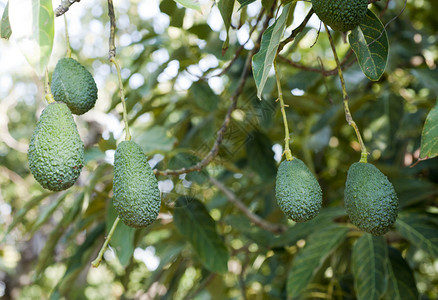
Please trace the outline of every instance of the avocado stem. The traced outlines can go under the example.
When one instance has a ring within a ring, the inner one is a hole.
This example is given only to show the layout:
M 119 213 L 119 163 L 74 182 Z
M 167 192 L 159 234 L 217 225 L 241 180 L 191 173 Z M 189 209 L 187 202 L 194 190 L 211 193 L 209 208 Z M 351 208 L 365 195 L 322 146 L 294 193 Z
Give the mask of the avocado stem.
M 102 260 L 102 258 L 113 235 L 118 224 L 120 220 L 120 219 L 118 216 L 113 223 L 109 233 L 105 241 L 96 258 L 96 259 L 91 262 L 92 266 L 96 268 L 97 267 L 99 266 Z
M 325 29 L 327 33 L 336 64 L 337 69 L 341 83 L 343 96 L 343 102 L 346 119 L 348 124 L 353 127 L 360 145 L 361 151 L 361 158 L 360 162 L 367 162 L 367 157 L 368 153 L 362 138 L 358 127 L 354 121 L 350 111 L 348 103 L 349 97 L 347 91 L 345 82 L 340 62 L 336 51 L 334 42 L 329 30 L 326 24 L 324 24 Z
M 66 45 L 67 50 L 66 55 L 67 58 L 71 58 L 71 49 L 69 41 L 69 37 L 68 30 L 66 14 L 64 14 L 65 31 Z
M 278 99 L 280 102 L 280 107 L 283 119 L 285 131 L 285 139 L 284 137 L 285 145 L 285 149 L 283 153 L 286 157 L 286 160 L 289 161 L 293 160 L 293 157 L 291 151 L 289 147 L 290 141 L 290 136 L 288 126 L 287 118 L 285 110 L 285 106 L 283 98 L 283 96 L 281 88 L 280 78 L 277 67 L 276 61 L 274 59 L 274 68 L 276 76 L 276 80 L 278 93 Z
M 126 105 L 125 96 L 121 74 L 119 63 L 117 61 L 114 57 L 111 57 L 110 61 L 113 63 L 116 68 L 118 76 L 118 78 L 120 89 L 120 94 L 123 110 L 123 118 L 125 126 L 125 131 L 126 135 L 125 136 L 125 140 L 127 141 L 131 140 L 131 136 L 130 134 L 128 121 Z
M 50 104 L 55 102 L 55 100 L 51 91 L 49 79 L 48 73 L 48 69 L 46 67 L 45 76 L 45 98 L 49 105 Z

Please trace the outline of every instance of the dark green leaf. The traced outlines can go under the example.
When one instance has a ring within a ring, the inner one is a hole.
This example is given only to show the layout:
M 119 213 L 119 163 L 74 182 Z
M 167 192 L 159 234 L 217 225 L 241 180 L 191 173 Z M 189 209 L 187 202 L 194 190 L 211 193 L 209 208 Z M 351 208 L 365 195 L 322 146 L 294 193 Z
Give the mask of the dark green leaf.
M 257 172 L 264 181 L 270 181 L 274 179 L 276 175 L 277 170 L 276 165 L 274 158 L 274 153 L 272 149 L 272 143 L 268 136 L 258 131 L 252 131 L 248 136 L 245 146 L 250 167 L 256 172 Z
M 342 207 L 334 207 L 332 208 L 322 208 L 319 214 L 313 219 L 306 222 L 300 223 L 296 223 L 292 226 L 285 232 L 277 237 L 275 239 L 273 246 L 278 247 L 284 246 L 288 245 L 288 246 L 296 244 L 298 240 L 307 238 L 311 234 L 316 231 L 334 224 L 334 219 L 341 217 L 346 215 L 346 210 Z
M 42 76 L 48 64 L 52 51 L 54 36 L 54 13 L 51 0 L 41 0 L 37 1 L 29 0 L 23 0 L 21 1 L 14 1 L 10 2 L 9 11 L 9 21 L 16 41 L 21 51 L 38 75 Z
M 288 274 L 287 287 L 287 291 L 288 297 L 293 299 L 297 298 L 300 299 L 300 296 L 306 288 L 320 268 L 328 256 L 345 240 L 348 228 L 335 225 L 329 227 L 323 228 L 309 236 L 306 246 L 299 252 L 293 261 L 292 267 Z
M 426 119 L 423 129 L 421 139 L 420 158 L 432 158 L 438 155 L 438 105 L 436 105 L 429 113 Z
M 247 217 L 243 216 L 235 215 L 229 215 L 225 217 L 225 222 L 233 228 L 238 230 L 240 234 L 255 242 L 260 246 L 270 247 L 274 244 L 275 236 L 270 232 L 253 225 L 252 224 Z
M 130 261 L 133 254 L 135 246 L 134 241 L 135 228 L 130 227 L 126 225 L 121 221 L 118 224 L 114 232 L 110 242 L 110 246 L 114 249 L 120 262 L 122 266 L 126 267 Z M 111 200 L 111 203 L 108 208 L 108 212 L 106 220 L 106 233 L 108 234 L 114 222 L 117 217 L 117 213 Z
M 146 152 L 150 152 L 156 150 L 160 150 L 167 151 L 171 150 L 176 139 L 168 134 L 166 128 L 159 126 L 154 126 L 138 135 L 137 136 L 136 141 L 142 148 Z
M 389 47 L 389 45 L 386 31 L 383 25 L 377 16 L 372 11 L 368 9 L 367 13 L 360 25 L 353 29 L 349 37 L 349 42 L 352 48 L 355 53 L 363 73 L 371 80 L 378 81 L 386 69 Z
M 234 0 L 219 0 L 217 5 L 223 19 L 227 35 L 226 39 L 222 47 L 224 53 L 228 48 L 229 42 L 229 29 L 231 25 L 231 19 L 233 11 L 234 5 Z
M 397 229 L 403 237 L 410 241 L 413 245 L 423 250 L 433 256 L 438 258 L 438 226 L 430 218 L 436 218 L 436 216 L 432 217 L 428 215 L 424 214 L 414 213 L 400 213 L 397 220 L 395 225 Z
M 357 240 L 353 248 L 352 257 L 352 271 L 353 273 L 357 299 L 362 300 L 379 300 L 385 291 L 386 287 L 386 269 L 388 256 L 386 243 L 383 237 L 379 236 L 373 236 L 370 234 L 366 233 Z
M 240 10 L 244 7 L 256 1 L 254 0 L 238 0 L 238 1 L 241 6 L 239 7 L 239 11 Z
M 267 28 L 263 34 L 260 49 L 258 53 L 254 55 L 252 59 L 253 73 L 257 88 L 257 95 L 260 100 L 270 71 L 273 65 L 274 60 L 276 56 L 277 50 L 286 25 L 286 21 L 288 16 L 290 7 L 290 3 L 285 5 L 281 14 L 277 20 L 268 28 Z
M 8 12 L 9 2 L 7 2 L 0 22 L 0 38 L 9 39 L 12 33 L 9 21 L 9 16 Z
M 417 289 L 415 280 L 413 272 L 399 251 L 395 248 L 389 247 L 388 250 L 389 259 L 388 270 L 388 283 L 387 290 L 385 294 L 385 299 L 392 300 L 412 300 L 419 299 L 419 294 Z
M 220 96 L 216 95 L 207 83 L 203 81 L 198 81 L 193 83 L 189 90 L 196 105 L 201 109 L 207 112 L 214 111 L 217 107 L 220 100 Z
M 221 236 L 217 233 L 215 222 L 208 212 L 204 205 L 198 199 L 181 197 L 175 202 L 174 215 L 174 223 L 176 227 L 180 232 L 190 243 L 205 267 L 212 272 L 223 273 L 227 272 L 227 264 L 229 257 L 228 251 Z
M 188 29 L 187 31 L 196 35 L 201 39 L 207 40 L 212 30 L 208 24 L 197 24 Z

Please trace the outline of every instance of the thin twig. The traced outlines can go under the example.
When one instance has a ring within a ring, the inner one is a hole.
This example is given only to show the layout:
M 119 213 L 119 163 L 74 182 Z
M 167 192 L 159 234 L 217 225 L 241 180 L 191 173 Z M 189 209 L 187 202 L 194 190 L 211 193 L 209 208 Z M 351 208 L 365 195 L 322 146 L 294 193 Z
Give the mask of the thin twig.
M 277 53 L 280 53 L 286 44 L 293 41 L 298 34 L 304 29 L 314 12 L 313 9 L 310 9 L 310 10 L 300 25 L 291 32 L 290 36 L 281 42 L 280 43 L 278 48 Z
M 55 100 L 51 91 L 50 83 L 49 79 L 48 70 L 46 67 L 45 76 L 45 99 L 47 100 L 48 104 L 54 103 L 55 101 Z
M 211 183 L 219 189 L 225 195 L 229 202 L 233 204 L 240 210 L 256 225 L 261 228 L 276 234 L 282 233 L 287 229 L 285 225 L 279 224 L 273 224 L 263 219 L 249 210 L 244 203 L 240 201 L 234 193 L 218 180 L 214 177 L 210 177 L 209 179 Z
M 343 97 L 343 102 L 346 119 L 348 124 L 354 128 L 357 138 L 361 148 L 361 157 L 360 162 L 367 162 L 367 156 L 368 154 L 365 145 L 363 141 L 358 127 L 354 121 L 351 114 L 348 103 L 349 97 L 347 92 L 342 70 L 337 53 L 335 48 L 335 44 L 328 28 L 327 25 L 324 24 L 329 40 L 330 44 L 335 60 L 339 76 L 341 82 Z
M 58 17 L 62 15 L 68 11 L 71 5 L 72 5 L 77 2 L 80 2 L 80 0 L 61 0 L 61 4 L 55 9 L 55 16 Z
M 102 260 L 103 255 L 106 250 L 111 239 L 120 220 L 120 219 L 118 216 L 113 223 L 113 224 L 108 235 L 105 240 L 105 241 L 96 258 L 96 259 L 91 262 L 92 266 L 96 268 L 97 267 L 99 266 Z
M 66 42 L 66 48 L 67 48 L 66 52 L 66 56 L 67 58 L 71 58 L 71 49 L 70 44 L 68 31 L 68 27 L 66 15 L 64 15 L 65 34 Z

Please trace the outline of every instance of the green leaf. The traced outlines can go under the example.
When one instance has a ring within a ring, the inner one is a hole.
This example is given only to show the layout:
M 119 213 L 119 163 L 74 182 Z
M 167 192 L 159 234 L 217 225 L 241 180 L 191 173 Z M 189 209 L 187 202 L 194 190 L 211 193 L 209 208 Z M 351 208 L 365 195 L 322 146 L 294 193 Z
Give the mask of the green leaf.
M 160 126 L 154 126 L 145 131 L 137 136 L 136 141 L 142 148 L 146 152 L 150 152 L 155 150 L 159 150 L 168 151 L 172 150 L 174 144 L 176 140 L 175 137 L 171 136 L 164 127 Z
M 421 138 L 420 157 L 423 158 L 432 158 L 438 155 L 438 103 L 429 113 L 426 119 L 423 129 Z
M 41 194 L 34 197 L 27 202 L 22 208 L 18 210 L 18 212 L 14 214 L 14 217 L 12 222 L 8 227 L 6 234 L 7 234 L 18 224 L 23 222 L 24 218 L 29 211 L 36 206 L 44 199 L 48 196 L 54 193 L 50 192 L 47 192 L 42 194 Z
M 229 29 L 231 25 L 231 19 L 233 11 L 234 5 L 234 0 L 219 0 L 217 4 L 224 23 L 227 34 L 227 36 L 222 48 L 223 53 L 228 49 L 229 41 Z
M 178 3 L 187 8 L 197 10 L 195 11 L 201 12 L 201 10 L 200 6 L 199 1 L 195 0 L 174 0 Z
M 8 12 L 9 2 L 7 2 L 0 22 L 0 38 L 9 39 L 12 33 L 9 20 L 9 16 Z
M 135 247 L 134 244 L 134 236 L 136 229 L 128 226 L 123 223 L 124 222 L 119 222 L 114 232 L 110 242 L 110 246 L 115 250 L 118 258 L 122 266 L 126 267 L 129 263 L 134 252 Z M 114 207 L 111 199 L 111 205 L 109 205 L 107 218 L 106 219 L 106 233 L 108 234 L 114 222 L 117 217 L 117 212 Z
M 214 93 L 214 92 L 210 87 L 205 81 L 197 81 L 192 84 L 190 88 L 190 92 L 196 105 L 201 109 L 207 112 L 215 111 L 220 101 L 220 97 Z
M 370 234 L 366 233 L 359 238 L 353 246 L 352 257 L 352 271 L 353 273 L 357 299 L 372 300 L 379 300 L 385 291 L 386 287 L 386 269 L 388 256 L 386 243 L 383 237 L 379 236 L 373 236 Z
M 13 34 L 13 37 L 16 41 L 21 51 L 39 76 L 42 76 L 48 64 L 52 51 L 54 35 L 54 14 L 51 0 L 23 0 L 19 1 L 14 1 L 10 2 L 9 11 L 9 19 Z
M 190 243 L 205 267 L 212 272 L 224 273 L 228 270 L 227 265 L 229 257 L 228 251 L 221 236 L 217 233 L 215 222 L 203 204 L 198 199 L 181 197 L 176 200 L 173 216 L 174 225 L 180 232 Z
M 335 226 L 326 227 L 310 235 L 306 245 L 297 255 L 293 262 L 291 270 L 289 271 L 287 283 L 287 293 L 289 298 L 299 298 L 301 294 L 306 288 L 312 279 L 319 270 L 329 255 L 345 240 L 348 228 L 335 225 Z
M 261 178 L 265 181 L 270 181 L 274 179 L 276 175 L 277 171 L 276 163 L 274 157 L 274 153 L 272 149 L 272 143 L 268 136 L 259 131 L 254 131 L 248 134 L 247 141 L 245 144 L 249 165 L 254 171 L 258 173 Z
M 406 300 L 419 299 L 419 294 L 416 286 L 416 282 L 412 271 L 408 264 L 397 249 L 390 247 L 388 249 L 389 260 L 388 263 L 388 284 L 384 299 L 393 300 Z
M 270 71 L 272 67 L 281 38 L 285 29 L 286 23 L 287 18 L 289 13 L 289 9 L 291 4 L 285 5 L 281 14 L 277 20 L 263 33 L 260 49 L 258 53 L 254 55 L 252 59 L 253 73 L 257 88 L 257 95 L 259 99 L 260 99 Z
M 400 213 L 396 222 L 396 227 L 400 234 L 409 241 L 416 247 L 420 248 L 434 257 L 438 257 L 438 226 L 434 224 L 432 218 L 436 218 L 436 216 L 432 217 L 428 215 L 424 214 L 414 213 Z
M 296 223 L 292 226 L 289 227 L 287 231 L 280 235 L 276 236 L 272 246 L 277 247 L 290 246 L 296 244 L 298 240 L 307 238 L 312 233 L 317 231 L 321 228 L 329 227 L 334 224 L 333 220 L 342 216 L 346 216 L 346 210 L 342 207 L 323 207 L 318 215 L 313 219 L 306 222 L 300 223 Z
M 59 197 L 54 201 L 47 207 L 42 211 L 40 211 L 37 219 L 33 225 L 32 225 L 30 233 L 32 235 L 47 221 L 49 217 L 51 217 L 53 213 L 57 208 L 63 201 L 69 193 L 69 191 L 66 191 Z
M 240 10 L 246 6 L 256 1 L 254 0 L 238 0 L 238 1 L 240 5 L 239 10 Z
M 377 16 L 372 11 L 368 9 L 366 16 L 361 23 L 353 30 L 349 36 L 349 42 L 352 48 L 355 53 L 363 73 L 371 80 L 376 81 L 380 79 L 386 68 L 389 48 L 389 45 L 386 31 L 383 25 Z

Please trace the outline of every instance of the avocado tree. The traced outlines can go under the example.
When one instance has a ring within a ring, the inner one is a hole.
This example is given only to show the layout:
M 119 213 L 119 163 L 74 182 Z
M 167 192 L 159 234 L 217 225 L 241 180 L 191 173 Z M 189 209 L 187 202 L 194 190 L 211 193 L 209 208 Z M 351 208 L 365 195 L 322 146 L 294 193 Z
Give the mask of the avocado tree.
M 0 0 L 0 161 L 0 296 L 6 299 L 405 299 L 436 299 L 438 295 L 438 107 L 438 70 L 437 2 L 433 0 L 415 1 L 321 0 L 303 1 L 211 0 L 31 1 Z

